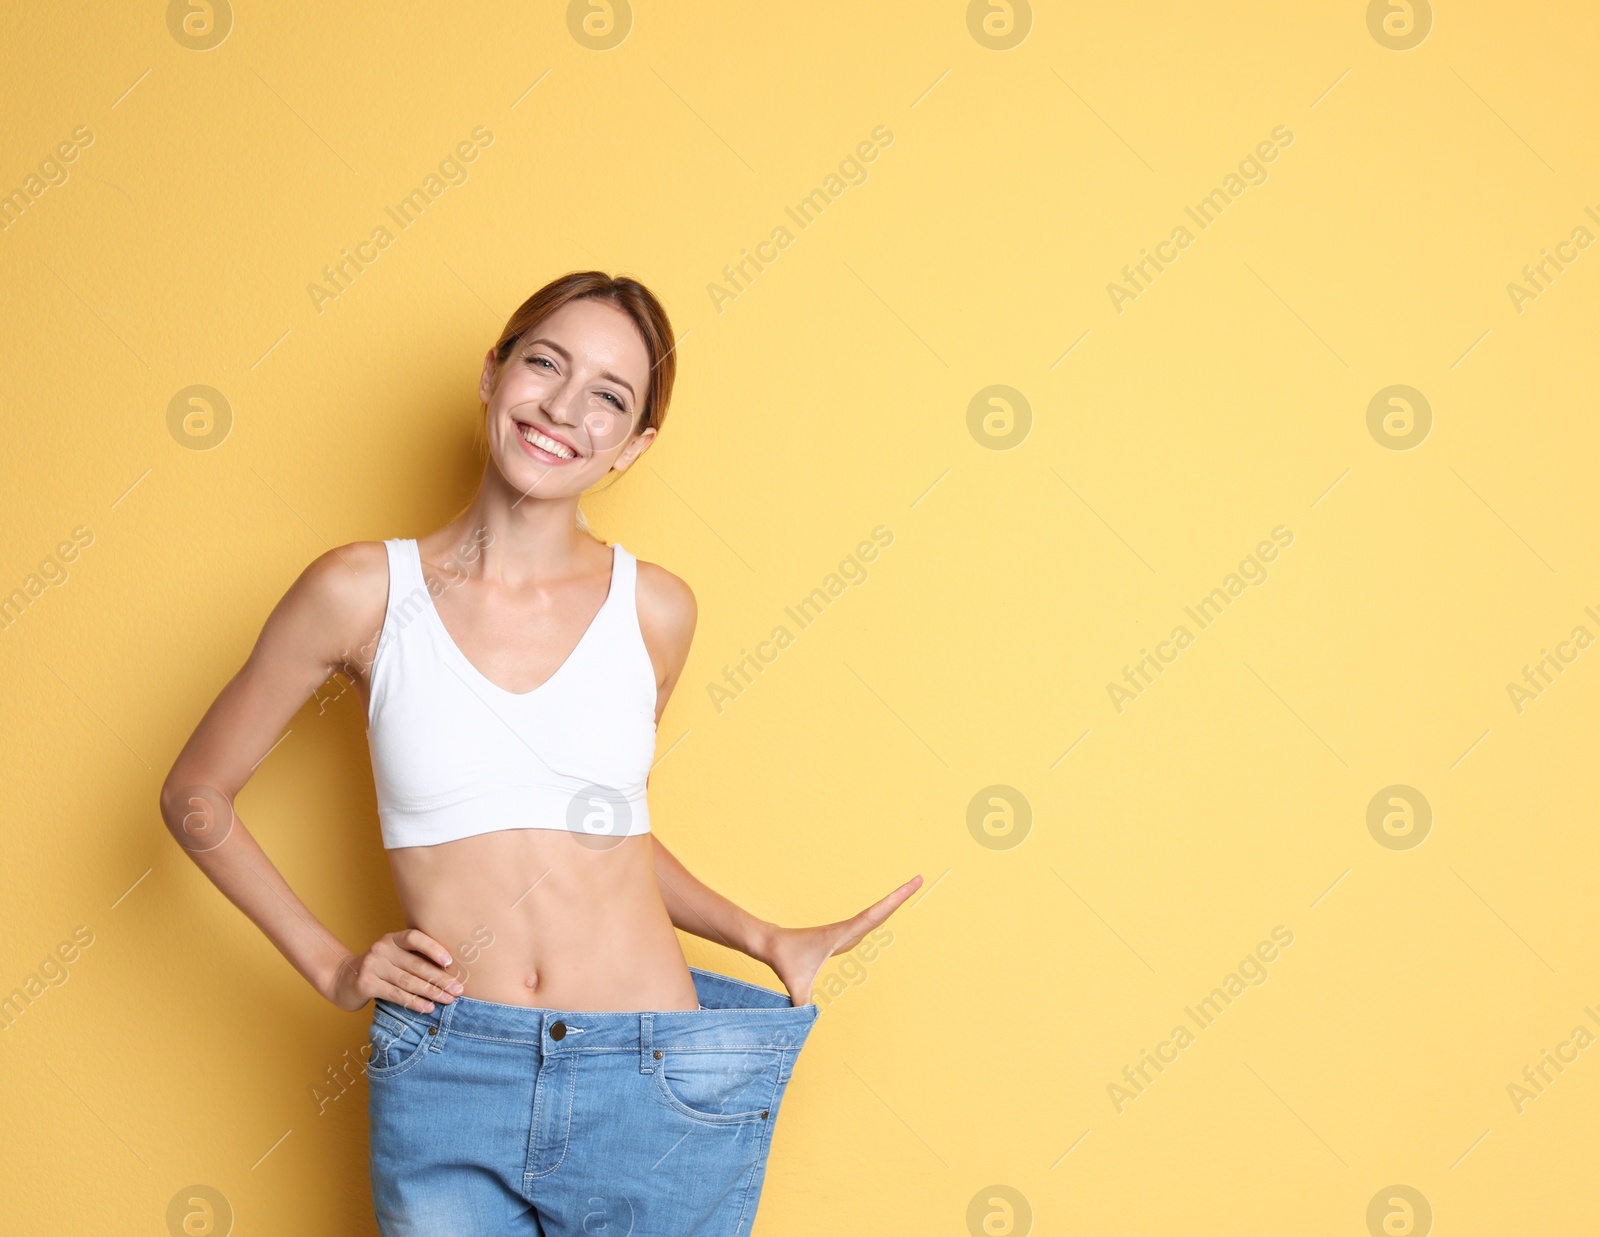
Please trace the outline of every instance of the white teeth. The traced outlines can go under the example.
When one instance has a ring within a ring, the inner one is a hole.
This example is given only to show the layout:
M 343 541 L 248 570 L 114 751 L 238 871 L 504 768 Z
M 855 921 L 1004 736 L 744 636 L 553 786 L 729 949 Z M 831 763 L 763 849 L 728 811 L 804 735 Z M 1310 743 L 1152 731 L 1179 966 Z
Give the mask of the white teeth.
M 545 451 L 564 459 L 576 458 L 575 451 L 543 435 L 531 427 L 527 427 L 522 430 L 522 435 L 525 440 Z

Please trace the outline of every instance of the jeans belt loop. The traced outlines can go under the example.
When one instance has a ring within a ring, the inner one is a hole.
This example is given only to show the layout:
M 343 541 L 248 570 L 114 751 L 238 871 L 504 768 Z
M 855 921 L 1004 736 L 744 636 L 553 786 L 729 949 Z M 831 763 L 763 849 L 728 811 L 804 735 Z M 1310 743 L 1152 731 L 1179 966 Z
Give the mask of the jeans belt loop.
M 448 1034 L 451 1018 L 455 1007 L 453 1002 L 448 1004 L 442 1004 L 436 1003 L 436 1009 L 439 1014 L 436 1032 L 428 1036 L 428 1049 L 433 1052 L 442 1052 Z
M 645 1012 L 640 1014 L 640 1032 L 639 1036 L 640 1050 L 640 1073 L 645 1074 L 651 1073 L 653 1068 L 652 1048 L 653 1013 Z

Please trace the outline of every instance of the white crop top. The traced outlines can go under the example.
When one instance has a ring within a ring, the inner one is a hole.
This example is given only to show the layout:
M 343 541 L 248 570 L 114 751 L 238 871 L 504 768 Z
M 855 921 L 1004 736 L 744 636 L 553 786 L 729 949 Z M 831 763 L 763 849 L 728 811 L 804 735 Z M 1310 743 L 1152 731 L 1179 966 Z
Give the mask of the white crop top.
M 370 673 L 368 736 L 384 848 L 427 846 L 491 831 L 526 828 L 564 829 L 593 838 L 628 836 L 650 832 L 645 786 L 655 750 L 656 677 L 639 625 L 636 604 L 637 558 L 614 543 L 610 588 L 602 607 L 566 661 L 545 682 L 527 694 L 507 691 L 481 675 L 454 642 L 434 606 L 415 539 L 385 541 L 390 575 L 386 613 Z

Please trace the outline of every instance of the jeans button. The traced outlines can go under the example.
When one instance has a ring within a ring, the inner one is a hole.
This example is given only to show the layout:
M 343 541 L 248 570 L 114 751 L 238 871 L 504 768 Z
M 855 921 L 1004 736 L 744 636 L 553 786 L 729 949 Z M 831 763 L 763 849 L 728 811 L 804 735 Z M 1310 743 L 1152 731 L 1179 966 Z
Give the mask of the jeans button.
M 428 1035 L 433 1036 L 437 1034 L 438 1028 L 435 1026 L 430 1025 L 428 1028 Z
M 662 1054 L 661 1050 L 653 1050 L 653 1059 L 659 1060 L 662 1059 Z
M 564 1038 L 567 1029 L 563 1021 L 558 1020 L 551 1025 L 549 1032 L 552 1039 L 559 1041 Z

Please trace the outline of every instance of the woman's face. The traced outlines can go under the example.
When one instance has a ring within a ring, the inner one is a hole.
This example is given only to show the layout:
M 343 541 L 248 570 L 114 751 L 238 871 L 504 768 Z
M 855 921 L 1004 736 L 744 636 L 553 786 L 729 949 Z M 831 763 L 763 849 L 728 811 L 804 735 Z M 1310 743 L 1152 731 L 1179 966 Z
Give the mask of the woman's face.
M 480 398 L 487 404 L 486 429 L 492 457 L 510 485 L 536 497 L 562 497 L 581 494 L 612 470 L 624 471 L 647 448 L 657 432 L 652 428 L 633 434 L 648 392 L 650 368 L 646 347 L 630 317 L 612 305 L 590 298 L 567 303 L 524 334 L 497 372 L 493 349 L 487 354 L 480 385 Z

